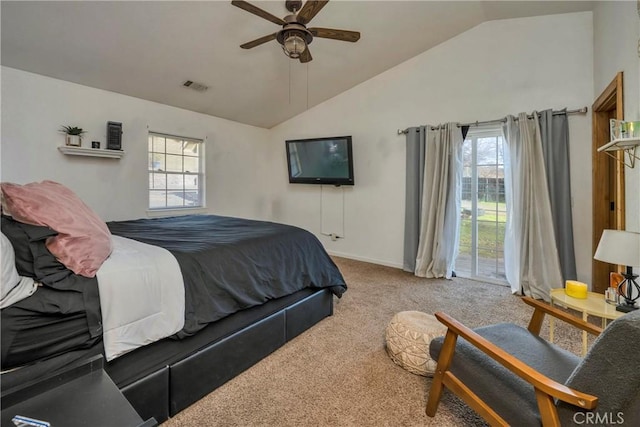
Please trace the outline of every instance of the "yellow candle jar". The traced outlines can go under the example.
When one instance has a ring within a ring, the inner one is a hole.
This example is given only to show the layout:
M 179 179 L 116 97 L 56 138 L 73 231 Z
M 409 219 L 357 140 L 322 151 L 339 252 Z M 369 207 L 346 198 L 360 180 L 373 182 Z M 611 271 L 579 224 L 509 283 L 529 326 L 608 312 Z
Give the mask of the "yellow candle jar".
M 571 280 L 567 280 L 565 286 L 565 291 L 566 295 L 574 298 L 583 299 L 587 299 L 587 294 L 588 288 L 587 284 L 577 281 Z

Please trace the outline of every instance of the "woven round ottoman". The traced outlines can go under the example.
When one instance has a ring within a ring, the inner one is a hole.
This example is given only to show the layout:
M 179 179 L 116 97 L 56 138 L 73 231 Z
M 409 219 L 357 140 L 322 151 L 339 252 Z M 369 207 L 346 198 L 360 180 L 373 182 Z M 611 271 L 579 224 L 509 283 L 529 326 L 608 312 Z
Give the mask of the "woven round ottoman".
M 437 361 L 432 360 L 429 354 L 429 345 L 432 339 L 439 336 L 443 336 L 446 332 L 447 328 L 432 315 L 417 311 L 402 311 L 393 316 L 386 330 L 385 334 L 387 351 L 392 360 L 398 365 L 412 373 L 424 376 L 432 376 L 436 370 Z

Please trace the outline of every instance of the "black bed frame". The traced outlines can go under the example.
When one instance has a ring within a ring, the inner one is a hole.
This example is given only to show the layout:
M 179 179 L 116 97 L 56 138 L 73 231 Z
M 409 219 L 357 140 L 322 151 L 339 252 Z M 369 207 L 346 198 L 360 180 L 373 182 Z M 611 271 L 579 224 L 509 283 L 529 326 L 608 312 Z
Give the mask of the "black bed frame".
M 291 296 L 271 301 L 261 306 L 239 312 L 210 325 L 187 340 L 186 344 L 179 341 L 155 343 L 118 358 L 107 364 L 105 369 L 125 396 L 143 419 L 153 417 L 160 423 L 173 416 L 256 363 L 324 318 L 333 314 L 333 294 L 327 289 L 307 289 Z M 181 346 L 181 351 L 169 358 L 160 366 L 150 366 L 139 358 L 141 352 L 153 357 L 162 351 L 162 345 L 172 347 Z

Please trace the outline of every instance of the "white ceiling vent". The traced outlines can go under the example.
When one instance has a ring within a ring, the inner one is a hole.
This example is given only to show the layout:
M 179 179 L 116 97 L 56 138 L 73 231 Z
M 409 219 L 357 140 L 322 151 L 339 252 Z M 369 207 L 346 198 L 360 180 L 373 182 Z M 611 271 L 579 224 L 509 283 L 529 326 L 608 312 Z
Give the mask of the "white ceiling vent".
M 189 80 L 188 80 L 183 83 L 183 86 L 194 90 L 199 92 L 203 92 L 208 91 L 209 87 L 201 83 L 196 82 Z

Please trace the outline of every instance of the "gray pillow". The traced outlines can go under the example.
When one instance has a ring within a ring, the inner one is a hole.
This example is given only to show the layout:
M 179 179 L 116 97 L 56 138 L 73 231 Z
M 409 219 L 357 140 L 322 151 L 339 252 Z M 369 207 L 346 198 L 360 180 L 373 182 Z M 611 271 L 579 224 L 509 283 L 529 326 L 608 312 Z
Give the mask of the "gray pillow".
M 8 238 L 2 233 L 0 233 L 1 250 L 0 254 L 1 270 L 1 281 L 0 308 L 5 308 L 33 294 L 37 289 L 38 285 L 32 278 L 19 276 L 16 267 L 14 250 Z

